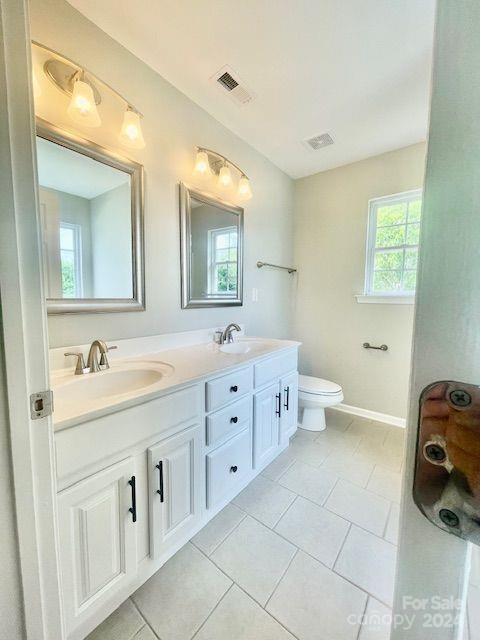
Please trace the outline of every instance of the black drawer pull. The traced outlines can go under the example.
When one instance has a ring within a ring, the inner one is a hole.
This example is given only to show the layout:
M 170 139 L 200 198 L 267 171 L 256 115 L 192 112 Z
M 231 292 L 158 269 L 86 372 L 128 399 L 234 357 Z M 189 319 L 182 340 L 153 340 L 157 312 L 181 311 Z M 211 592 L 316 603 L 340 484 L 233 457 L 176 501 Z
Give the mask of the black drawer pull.
M 230 392 L 237 392 L 238 390 L 238 386 L 236 385 L 234 385 L 230 387 Z
M 160 461 L 159 462 L 156 466 L 156 467 L 159 471 L 159 489 L 157 490 L 157 494 L 159 494 L 160 498 L 160 502 L 163 503 L 164 501 L 164 492 L 163 471 L 163 463 L 164 462 Z
M 290 387 L 288 386 L 284 388 L 285 399 L 284 406 L 284 408 L 288 411 L 289 409 L 289 399 Z
M 236 424 L 238 421 L 238 417 L 232 417 L 230 420 L 230 422 Z
M 235 473 L 237 472 L 238 468 L 236 465 L 230 467 L 230 472 Z
M 277 394 L 276 395 L 276 399 L 278 402 L 278 408 L 276 408 L 276 415 L 280 417 L 281 417 L 281 393 Z
M 132 476 L 128 483 L 131 487 L 131 495 L 132 505 L 129 509 L 129 511 L 132 515 L 132 521 L 135 523 L 137 519 L 136 500 L 136 480 L 135 476 Z

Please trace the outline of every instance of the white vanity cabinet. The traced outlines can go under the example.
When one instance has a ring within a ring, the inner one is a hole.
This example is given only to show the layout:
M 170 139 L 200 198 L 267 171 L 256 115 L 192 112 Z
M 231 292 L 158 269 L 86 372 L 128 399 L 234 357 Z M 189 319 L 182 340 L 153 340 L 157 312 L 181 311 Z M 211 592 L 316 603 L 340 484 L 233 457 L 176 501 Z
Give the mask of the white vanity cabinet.
M 204 466 L 202 458 L 202 431 L 200 425 L 196 424 L 175 435 L 148 448 L 147 456 L 149 473 L 150 553 L 153 558 L 157 558 L 166 553 L 179 537 L 188 535 L 200 521 L 203 513 L 203 488 L 205 481 Z
M 71 629 L 86 620 L 90 615 L 112 591 L 121 590 L 136 574 L 136 482 L 134 460 L 130 457 L 97 473 L 61 492 L 58 496 L 59 539 L 64 609 L 67 629 Z
M 297 426 L 297 348 L 294 346 L 230 366 L 227 372 L 214 372 L 161 393 L 148 400 L 57 431 L 55 441 L 58 494 L 58 518 L 64 611 L 68 640 L 81 640 L 153 574 L 231 500 L 286 447 Z

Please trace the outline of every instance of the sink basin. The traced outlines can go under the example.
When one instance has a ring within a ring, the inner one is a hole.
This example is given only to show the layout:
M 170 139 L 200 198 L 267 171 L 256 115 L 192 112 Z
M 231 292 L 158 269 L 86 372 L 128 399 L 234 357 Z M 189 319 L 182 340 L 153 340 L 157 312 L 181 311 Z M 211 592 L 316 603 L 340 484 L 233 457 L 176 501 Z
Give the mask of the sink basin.
M 164 363 L 144 363 L 134 366 L 123 366 L 119 368 L 113 367 L 109 370 L 77 376 L 70 375 L 53 386 L 55 401 L 55 407 L 57 414 L 88 406 L 96 405 L 103 400 L 108 403 L 109 398 L 136 393 L 145 390 L 154 385 L 173 372 L 173 367 Z
M 227 343 L 220 346 L 219 349 L 221 352 L 233 354 L 245 354 L 249 352 L 252 348 L 250 344 L 246 342 L 234 342 L 232 343 Z

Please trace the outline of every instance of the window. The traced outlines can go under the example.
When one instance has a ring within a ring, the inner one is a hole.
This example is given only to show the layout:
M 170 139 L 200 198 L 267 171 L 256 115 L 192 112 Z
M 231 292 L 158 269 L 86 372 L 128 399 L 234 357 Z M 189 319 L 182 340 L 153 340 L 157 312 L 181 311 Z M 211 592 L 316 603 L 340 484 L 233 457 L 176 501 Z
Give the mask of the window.
M 416 190 L 371 200 L 369 204 L 369 216 L 367 246 L 365 296 L 413 296 L 415 291 L 422 198 L 422 190 Z
M 209 293 L 217 295 L 235 295 L 237 291 L 237 240 L 238 236 L 236 227 L 228 227 L 209 231 Z
M 62 296 L 65 298 L 81 298 L 83 291 L 81 256 L 81 229 L 80 225 L 61 222 L 60 227 L 60 249 L 61 271 Z

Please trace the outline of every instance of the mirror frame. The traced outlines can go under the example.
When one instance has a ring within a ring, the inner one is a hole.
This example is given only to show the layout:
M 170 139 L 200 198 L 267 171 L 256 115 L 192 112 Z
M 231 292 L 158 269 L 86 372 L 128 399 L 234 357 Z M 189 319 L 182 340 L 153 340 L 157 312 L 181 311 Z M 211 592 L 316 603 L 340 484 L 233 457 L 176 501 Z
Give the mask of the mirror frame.
M 234 306 L 243 306 L 243 256 L 244 234 L 244 209 L 238 206 L 206 193 L 190 187 L 184 183 L 180 183 L 180 219 L 181 251 L 181 289 L 182 309 L 197 308 L 208 308 Z M 191 198 L 206 204 L 215 206 L 238 216 L 239 220 L 239 235 L 237 243 L 237 260 L 238 288 L 236 297 L 227 299 L 220 297 L 205 299 L 192 298 L 190 277 L 191 261 L 190 251 L 191 245 Z
M 46 298 L 47 314 L 92 313 L 140 311 L 145 310 L 144 204 L 144 170 L 142 165 L 130 159 L 98 145 L 71 132 L 62 129 L 42 119 L 36 117 L 36 132 L 37 136 L 122 171 L 130 174 L 131 184 L 132 280 L 133 298 L 127 298 Z

